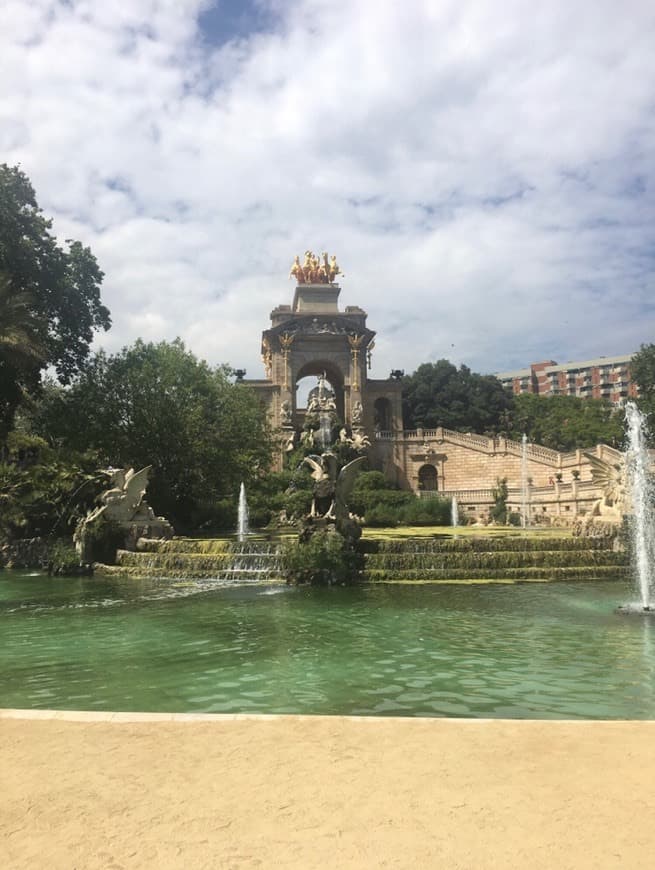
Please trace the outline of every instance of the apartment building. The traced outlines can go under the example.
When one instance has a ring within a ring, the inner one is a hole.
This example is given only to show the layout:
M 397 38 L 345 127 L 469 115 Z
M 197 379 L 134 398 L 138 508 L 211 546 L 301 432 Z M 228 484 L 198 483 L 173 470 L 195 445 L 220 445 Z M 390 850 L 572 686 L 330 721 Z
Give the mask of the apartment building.
M 587 398 L 604 398 L 617 405 L 638 394 L 637 386 L 630 379 L 630 366 L 631 355 L 624 356 L 600 357 L 596 359 L 570 362 L 560 365 L 552 360 L 533 363 L 528 368 L 499 373 L 495 376 L 505 385 L 511 387 L 515 394 L 532 393 L 545 396 L 562 395 L 572 395 Z

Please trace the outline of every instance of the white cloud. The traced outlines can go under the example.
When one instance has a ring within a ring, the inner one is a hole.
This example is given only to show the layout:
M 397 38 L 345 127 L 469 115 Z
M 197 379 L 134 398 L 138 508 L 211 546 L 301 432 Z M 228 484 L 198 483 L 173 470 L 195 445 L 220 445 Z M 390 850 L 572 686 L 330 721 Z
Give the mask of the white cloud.
M 542 358 L 568 359 L 627 352 L 653 337 L 653 200 L 655 13 L 651 4 L 596 2 L 446 2 L 384 4 L 363 0 L 277 4 L 282 18 L 276 31 L 211 49 L 195 26 L 203 2 L 142 0 L 118 4 L 13 1 L 6 8 L 0 46 L 7 72 L 0 84 L 0 145 L 8 163 L 21 162 L 61 237 L 73 236 L 90 245 L 105 272 L 104 296 L 116 325 L 99 343 L 113 350 L 135 338 L 168 339 L 180 334 L 194 351 L 214 363 L 226 361 L 260 377 L 259 336 L 274 305 L 291 301 L 292 288 L 286 277 L 293 255 L 310 247 L 337 252 L 344 271 L 342 304 L 361 304 L 378 335 L 373 374 L 381 377 L 397 366 L 410 370 L 427 359 L 445 356 L 480 370 L 501 370 Z

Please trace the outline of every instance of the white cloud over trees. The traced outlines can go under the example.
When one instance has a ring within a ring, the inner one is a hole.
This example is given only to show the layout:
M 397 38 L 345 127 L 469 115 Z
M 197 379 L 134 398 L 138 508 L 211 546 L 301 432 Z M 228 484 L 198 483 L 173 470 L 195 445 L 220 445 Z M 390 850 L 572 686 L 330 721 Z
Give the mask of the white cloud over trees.
M 111 351 L 132 340 L 181 338 L 207 360 L 247 366 L 249 376 L 261 376 L 258 336 L 275 304 L 290 301 L 292 287 L 286 278 L 293 255 L 309 247 L 336 252 L 345 274 L 341 301 L 368 309 L 370 326 L 379 332 L 373 373 L 383 377 L 391 366 L 409 369 L 442 355 L 484 371 L 505 369 L 541 358 L 565 359 L 628 352 L 652 338 L 655 316 L 653 293 L 655 6 L 645 2 L 534 2 L 511 0 L 500 5 L 469 0 L 395 4 L 361 0 L 308 0 L 270 4 L 277 14 L 275 30 L 213 45 L 197 24 L 206 3 L 189 0 L 135 0 L 119 4 L 8 0 L 0 40 L 4 71 L 0 84 L 0 146 L 5 162 L 22 164 L 59 236 L 79 238 L 93 249 L 105 273 L 104 300 L 111 310 L 115 328 L 99 340 Z

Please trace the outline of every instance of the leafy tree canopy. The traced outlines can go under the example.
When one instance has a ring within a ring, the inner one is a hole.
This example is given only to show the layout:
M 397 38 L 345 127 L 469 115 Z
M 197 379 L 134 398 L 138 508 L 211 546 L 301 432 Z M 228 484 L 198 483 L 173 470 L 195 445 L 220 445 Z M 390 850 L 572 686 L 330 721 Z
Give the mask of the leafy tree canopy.
M 48 387 L 31 423 L 35 431 L 53 444 L 64 443 L 79 450 L 94 449 L 112 466 L 154 467 L 147 497 L 155 512 L 169 518 L 179 532 L 187 532 L 207 523 L 219 523 L 227 500 L 235 500 L 241 480 L 247 485 L 265 471 L 270 461 L 272 444 L 264 410 L 253 391 L 245 385 L 230 382 L 227 367 L 213 369 L 190 353 L 179 339 L 171 343 L 145 343 L 140 340 L 115 355 L 96 354 L 70 388 Z
M 655 344 L 642 344 L 639 351 L 632 358 L 630 364 L 631 378 L 636 383 L 639 388 L 640 396 L 645 399 L 655 401 Z
M 94 330 L 110 328 L 109 310 L 100 302 L 100 286 L 103 276 L 91 251 L 78 241 L 67 240 L 67 248 L 61 247 L 51 232 L 52 222 L 44 216 L 36 201 L 35 193 L 26 175 L 17 167 L 0 164 L 0 286 L 4 303 L 0 307 L 0 436 L 6 435 L 24 388 L 36 388 L 43 367 L 51 366 L 62 383 L 70 382 L 87 358 Z
M 447 360 L 443 359 L 433 363 L 424 363 L 411 375 L 404 379 L 403 399 L 404 421 L 407 428 L 435 428 L 439 426 L 455 430 L 492 434 L 502 429 L 508 413 L 513 405 L 512 394 L 493 376 L 474 373 L 463 364 L 459 369 Z
M 624 415 L 607 400 L 584 398 L 573 396 L 555 396 L 545 397 L 532 394 L 522 394 L 515 397 L 515 407 L 512 417 L 512 436 L 519 439 L 524 432 L 530 440 L 555 450 L 569 451 L 579 448 L 589 448 L 601 442 L 618 447 L 622 445 L 624 430 Z

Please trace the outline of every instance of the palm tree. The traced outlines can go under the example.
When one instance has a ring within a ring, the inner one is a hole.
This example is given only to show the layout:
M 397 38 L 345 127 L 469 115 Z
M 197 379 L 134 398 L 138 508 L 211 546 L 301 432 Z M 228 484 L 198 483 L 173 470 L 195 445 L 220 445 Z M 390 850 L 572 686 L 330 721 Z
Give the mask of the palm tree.
M 25 383 L 37 381 L 39 371 L 45 362 L 47 354 L 43 327 L 34 313 L 32 299 L 29 293 L 22 291 L 15 291 L 9 278 L 6 273 L 0 272 L 0 445 L 11 429 L 16 408 L 24 401 L 26 393 Z
M 17 372 L 40 366 L 45 358 L 46 352 L 38 321 L 34 314 L 32 298 L 28 292 L 14 290 L 10 278 L 4 273 L 0 272 L 0 363 Z

